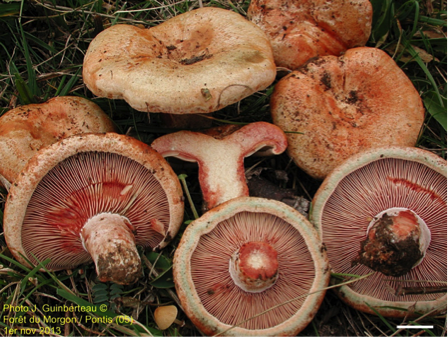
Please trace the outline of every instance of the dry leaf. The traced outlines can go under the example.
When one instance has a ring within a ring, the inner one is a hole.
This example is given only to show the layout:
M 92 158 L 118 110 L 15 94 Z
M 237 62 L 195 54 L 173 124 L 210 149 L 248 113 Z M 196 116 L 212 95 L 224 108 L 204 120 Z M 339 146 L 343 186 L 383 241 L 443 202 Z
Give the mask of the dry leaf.
M 423 62 L 427 63 L 433 61 L 439 62 L 439 59 L 438 59 L 422 49 L 413 45 L 412 46 L 412 47 L 422 60 Z M 397 55 L 403 52 L 404 48 L 401 44 L 397 50 L 397 44 L 392 44 L 388 48 L 384 49 L 392 56 Z M 399 59 L 399 61 L 406 63 L 406 62 L 415 61 L 415 58 L 410 55 L 406 50 L 401 56 Z

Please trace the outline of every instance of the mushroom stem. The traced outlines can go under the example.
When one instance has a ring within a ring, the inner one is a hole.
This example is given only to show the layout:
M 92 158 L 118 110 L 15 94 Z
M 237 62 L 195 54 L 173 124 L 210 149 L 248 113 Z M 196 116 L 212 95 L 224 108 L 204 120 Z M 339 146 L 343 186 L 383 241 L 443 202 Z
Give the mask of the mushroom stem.
M 153 142 L 151 146 L 165 157 L 172 156 L 186 161 L 197 162 L 199 169 L 199 180 L 207 209 L 210 209 L 224 202 L 237 197 L 249 195 L 244 172 L 244 158 L 260 151 L 263 155 L 280 154 L 287 148 L 287 142 L 286 137 L 282 130 L 274 125 L 264 122 L 256 122 L 244 126 L 228 135 L 223 131 L 220 137 L 197 132 L 181 131 L 160 137 Z
M 365 265 L 373 270 L 383 273 L 384 275 L 398 277 L 406 274 L 413 268 L 420 264 L 425 254 L 430 242 L 430 232 L 424 221 L 416 214 L 410 210 L 403 208 L 392 208 L 379 213 L 371 222 L 367 231 L 367 237 L 361 244 L 361 249 L 357 258 L 352 262 L 360 263 Z
M 278 278 L 278 266 L 277 251 L 269 244 L 265 242 L 247 242 L 240 247 L 231 257 L 229 261 L 229 271 L 234 283 L 246 292 L 256 293 L 261 292 L 273 286 Z
M 104 282 L 111 281 L 120 284 L 130 284 L 135 282 L 140 277 L 141 271 L 141 261 L 135 244 L 135 240 L 130 221 L 125 217 L 117 214 L 109 213 L 101 213 L 94 216 L 87 221 L 83 227 L 80 234 L 84 248 L 89 252 L 96 266 L 96 270 L 100 281 Z

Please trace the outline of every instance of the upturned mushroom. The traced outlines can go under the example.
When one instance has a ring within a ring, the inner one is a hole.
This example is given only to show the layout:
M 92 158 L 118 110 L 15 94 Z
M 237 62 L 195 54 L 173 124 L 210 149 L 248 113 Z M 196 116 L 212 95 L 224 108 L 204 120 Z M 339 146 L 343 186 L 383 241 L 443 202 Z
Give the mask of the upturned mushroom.
M 213 7 L 204 7 L 184 13 L 167 20 L 160 25 L 147 29 L 129 25 L 115 25 L 98 34 L 90 44 L 85 56 L 83 67 L 83 80 L 87 87 L 97 96 L 126 100 L 134 109 L 146 112 L 159 112 L 176 114 L 209 113 L 225 107 L 269 86 L 275 79 L 276 69 L 269 40 L 261 29 L 235 12 Z
M 16 176 L 35 153 L 41 148 L 69 136 L 82 133 L 102 133 L 116 131 L 113 123 L 97 104 L 80 97 L 64 96 L 52 98 L 45 103 L 24 105 L 11 110 L 0 117 L 0 173 L 9 183 L 13 182 Z
M 322 239 L 326 246 L 331 268 L 336 273 L 358 275 L 362 276 L 374 272 L 369 278 L 338 288 L 337 293 L 341 299 L 356 309 L 373 314 L 378 313 L 385 317 L 402 317 L 417 314 L 435 314 L 446 310 L 447 248 L 446 236 L 447 226 L 447 168 L 445 160 L 428 151 L 410 147 L 384 147 L 369 150 L 350 157 L 334 170 L 322 183 L 313 200 L 311 220 L 318 228 Z
M 272 44 L 276 66 L 284 67 L 294 70 L 312 58 L 328 55 L 334 55 L 338 56 L 347 49 L 364 46 L 368 40 L 371 30 L 373 10 L 369 0 L 358 0 L 350 1 L 334 0 L 330 1 L 322 0 L 313 1 L 293 0 L 284 1 L 274 0 L 251 0 L 247 13 L 247 17 L 265 32 Z
M 198 162 L 200 181 L 205 201 L 211 209 L 190 224 L 183 234 L 175 254 L 173 265 L 173 274 L 177 292 L 185 312 L 199 330 L 208 335 L 294 335 L 303 330 L 313 318 L 325 294 L 329 279 L 329 269 L 325 251 L 313 226 L 297 211 L 282 202 L 248 196 L 244 176 L 244 157 L 261 149 L 265 153 L 279 154 L 286 149 L 286 138 L 279 128 L 267 123 L 260 122 L 247 125 L 220 139 L 207 135 L 182 131 L 175 134 L 169 134 L 156 139 L 152 146 L 164 155 Z
M 314 59 L 299 69 L 282 78 L 276 85 L 270 101 L 273 123 L 287 133 L 288 141 L 288 153 L 297 165 L 314 178 L 323 179 L 337 166 L 352 155 L 369 148 L 387 146 L 415 146 L 424 120 L 425 111 L 419 94 L 410 80 L 397 65 L 393 59 L 380 49 L 365 47 L 349 49 L 343 56 L 326 56 Z
M 149 146 L 133 138 L 113 133 L 76 135 L 63 139 L 38 151 L 27 164 L 10 189 L 6 202 L 3 222 L 5 238 L 11 252 L 16 259 L 25 265 L 34 264 L 47 259 L 52 260 L 45 266 L 49 270 L 70 269 L 93 260 L 100 280 L 126 284 L 134 283 L 141 275 L 141 262 L 136 246 L 153 249 L 165 247 L 177 232 L 183 218 L 183 197 L 179 181 L 171 168 L 161 156 Z

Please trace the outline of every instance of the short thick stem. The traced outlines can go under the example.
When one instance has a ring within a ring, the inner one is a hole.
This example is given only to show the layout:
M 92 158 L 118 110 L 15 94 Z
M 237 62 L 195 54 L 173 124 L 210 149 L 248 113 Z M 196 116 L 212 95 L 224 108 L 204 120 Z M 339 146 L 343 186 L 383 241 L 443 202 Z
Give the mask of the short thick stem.
M 97 273 L 100 281 L 104 282 L 111 281 L 120 284 L 130 284 L 136 282 L 141 274 L 141 261 L 135 244 L 135 240 L 129 220 L 125 217 L 117 214 L 107 213 L 101 213 L 90 218 L 83 227 L 81 231 L 81 237 L 84 247 L 90 254 L 96 266 Z
M 278 278 L 278 266 L 277 251 L 269 244 L 265 242 L 247 242 L 240 247 L 240 249 L 232 254 L 229 263 L 229 272 L 235 284 L 245 291 L 255 293 L 261 292 L 273 286 Z
M 374 270 L 389 276 L 393 276 L 398 277 L 406 274 L 413 268 L 420 264 L 423 259 L 430 242 L 430 231 L 422 219 L 416 214 L 410 210 L 402 208 L 391 208 L 378 214 L 370 224 L 367 231 L 367 237 L 361 244 L 361 250 L 358 257 L 354 262 L 363 264 Z

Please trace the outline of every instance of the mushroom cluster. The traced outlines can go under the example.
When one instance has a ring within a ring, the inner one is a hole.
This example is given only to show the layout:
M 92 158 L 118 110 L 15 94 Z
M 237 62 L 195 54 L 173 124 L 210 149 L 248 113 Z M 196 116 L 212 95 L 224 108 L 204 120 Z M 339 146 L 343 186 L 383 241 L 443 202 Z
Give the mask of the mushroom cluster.
M 185 312 L 198 329 L 208 335 L 294 335 L 303 330 L 314 317 L 323 299 L 330 277 L 326 253 L 315 229 L 302 214 L 284 203 L 269 199 L 249 197 L 244 175 L 243 158 L 260 151 L 264 154 L 279 154 L 287 148 L 286 136 L 277 126 L 263 122 L 256 122 L 234 130 L 229 134 L 220 129 L 220 133 L 211 132 L 207 134 L 188 131 L 182 131 L 162 136 L 152 143 L 152 147 L 166 157 L 174 157 L 198 163 L 200 184 L 208 211 L 189 225 L 183 234 L 174 256 L 173 273 L 177 292 Z
M 151 145 L 118 133 L 109 119 L 96 105 L 82 98 L 55 98 L 43 104 L 18 107 L 0 118 L 0 178 L 9 188 L 3 220 L 5 239 L 12 254 L 22 265 L 37 265 L 46 259 L 46 270 L 63 270 L 94 261 L 99 280 L 131 285 L 143 275 L 138 247 L 162 250 L 179 231 L 184 215 L 183 193 L 178 178 L 166 157 L 173 157 L 198 164 L 198 178 L 205 206 L 203 214 L 188 225 L 181 237 L 173 259 L 174 284 L 183 310 L 195 326 L 205 335 L 296 335 L 310 323 L 318 310 L 330 281 L 330 273 L 373 276 L 335 289 L 341 299 L 358 310 L 390 317 L 403 317 L 415 313 L 435 314 L 446 310 L 446 293 L 426 291 L 446 282 L 447 178 L 445 161 L 425 150 L 414 148 L 426 113 L 419 95 L 412 83 L 387 54 L 376 48 L 365 47 L 371 30 L 372 6 L 368 0 L 338 1 L 300 1 L 251 0 L 247 18 L 228 10 L 213 7 L 194 9 L 150 28 L 116 24 L 99 33 L 90 43 L 83 64 L 83 82 L 98 98 L 123 99 L 137 111 L 182 115 L 208 113 L 220 110 L 274 84 L 278 68 L 287 67 L 290 74 L 278 80 L 270 100 L 271 123 L 258 121 L 241 126 L 228 126 L 201 132 L 186 130 L 166 134 L 154 140 Z M 275 200 L 250 196 L 244 170 L 244 158 L 253 155 L 274 156 L 285 151 L 302 170 L 321 184 L 313 199 L 309 219 L 290 206 Z M 158 329 L 167 329 L 177 317 L 177 306 L 161 306 L 153 313 Z

